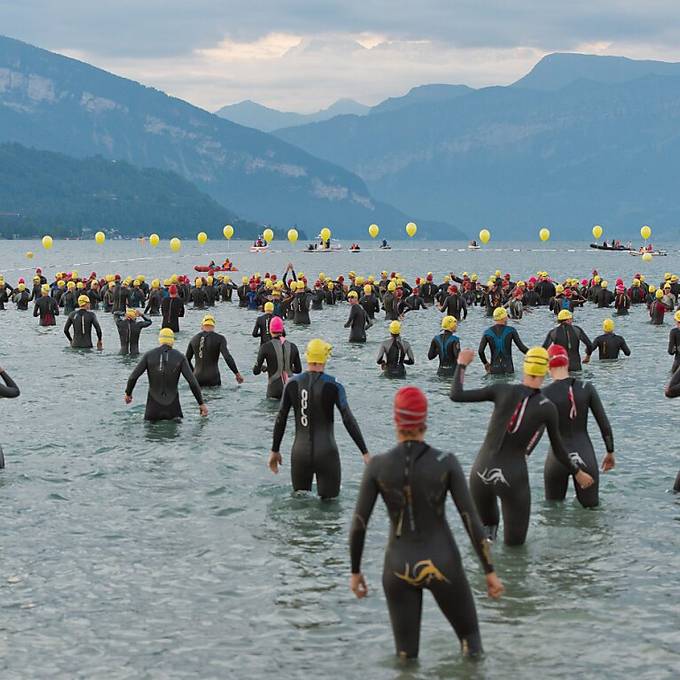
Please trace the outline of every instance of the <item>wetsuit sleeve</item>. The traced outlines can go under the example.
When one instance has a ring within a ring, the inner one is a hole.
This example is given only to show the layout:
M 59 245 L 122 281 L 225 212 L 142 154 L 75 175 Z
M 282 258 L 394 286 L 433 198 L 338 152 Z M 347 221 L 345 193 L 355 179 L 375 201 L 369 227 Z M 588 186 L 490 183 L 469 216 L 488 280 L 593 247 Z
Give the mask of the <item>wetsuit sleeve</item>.
M 266 359 L 264 348 L 265 348 L 265 345 L 260 345 L 257 356 L 256 361 L 253 367 L 253 375 L 259 375 L 261 372 Z
M 631 355 L 631 351 L 623 337 L 621 337 L 621 349 L 626 357 Z
M 590 398 L 590 408 L 597 423 L 604 441 L 607 453 L 614 453 L 614 445 L 612 429 L 603 407 L 600 397 L 594 385 L 589 384 Z
M 181 372 L 184 377 L 187 381 L 192 392 L 198 404 L 202 405 L 204 402 L 201 389 L 195 376 L 194 375 L 192 370 L 186 357 L 182 357 Z
M 586 348 L 586 353 L 589 355 L 593 354 L 594 348 L 592 343 L 584 331 L 579 327 L 578 330 L 578 335 L 579 339 L 583 342 Z
M 545 340 L 542 346 L 546 349 L 554 342 L 554 336 L 553 331 L 550 331 L 547 335 Z
M 236 374 L 238 373 L 238 369 L 234 359 L 233 358 L 228 349 L 226 339 L 222 338 L 220 346 L 220 351 L 228 366 L 232 373 Z
M 496 397 L 496 389 L 499 385 L 487 386 L 482 388 L 470 390 L 464 390 L 463 386 L 465 369 L 460 363 L 456 368 L 454 375 L 450 393 L 450 399 L 455 402 L 468 402 L 495 401 Z
M 260 327 L 259 318 L 255 323 L 252 333 L 252 337 L 255 338 L 260 337 Z
M 281 442 L 283 438 L 285 431 L 289 412 L 292 405 L 292 401 L 290 395 L 290 391 L 292 383 L 289 382 L 285 387 L 283 393 L 278 414 L 275 422 L 273 434 L 272 451 L 278 453 L 280 449 Z
M 190 341 L 187 347 L 185 354 L 186 358 L 189 363 L 190 367 L 192 367 L 192 366 L 191 362 L 194 356 L 194 352 L 193 347 L 191 341 Z
M 463 314 L 463 319 L 464 321 L 467 317 L 468 313 L 467 305 L 464 298 L 461 298 L 461 307 Z
M 70 332 L 69 332 L 73 324 L 73 320 L 71 315 L 69 315 L 69 316 L 64 327 L 64 333 L 70 342 L 72 342 L 72 338 Z
M 350 311 L 348 319 L 344 326 L 346 328 L 347 328 L 351 327 L 354 317 L 356 314 L 356 309 L 355 309 L 357 305 L 352 305 L 350 309 Z
M 409 365 L 414 365 L 415 361 L 414 355 L 410 344 L 405 342 L 404 344 L 405 346 L 404 348 L 406 356 L 404 360 L 404 364 Z
M 487 538 L 479 516 L 473 502 L 464 474 L 459 462 L 451 455 L 451 469 L 449 475 L 449 490 L 462 520 L 471 542 L 483 567 L 485 573 L 492 573 L 494 569 L 491 560 L 490 543 Z
M 486 357 L 485 350 L 488 343 L 488 339 L 485 333 L 481 338 L 478 350 L 478 355 L 480 359 L 485 366 L 489 363 Z
M 382 364 L 384 359 L 386 360 L 386 354 L 385 343 L 382 343 L 380 346 L 377 357 L 376 362 L 379 366 L 380 365 Z
M 460 351 L 460 342 L 457 340 L 449 344 L 449 351 L 452 361 L 454 364 L 457 362 Z
M 562 438 L 559 432 L 558 419 L 558 414 L 556 406 L 551 401 L 545 406 L 547 415 L 545 421 L 546 427 L 549 437 L 552 449 L 556 457 L 570 472 L 575 473 L 579 471 L 580 466 L 571 460 L 566 449 Z
M 437 344 L 435 339 L 433 338 L 430 345 L 428 352 L 428 359 L 431 360 L 435 359 L 439 354 L 439 352 Z
M 526 354 L 529 349 L 523 342 L 520 338 L 518 333 L 516 329 L 513 329 L 512 335 L 512 339 L 514 343 L 521 353 Z
M 672 329 L 669 335 L 668 354 L 671 355 L 676 355 L 677 347 L 675 339 L 675 329 Z
M 351 570 L 353 574 L 361 573 L 361 563 L 367 526 L 379 492 L 377 481 L 374 472 L 374 463 L 372 460 L 365 468 L 351 526 L 349 540 L 350 548 Z
M 39 309 L 37 305 L 38 304 L 34 305 L 33 313 L 33 317 L 35 317 L 39 316 Z
M 20 392 L 18 387 L 11 378 L 5 371 L 0 372 L 0 377 L 4 381 L 5 385 L 0 384 L 0 397 L 7 398 L 15 398 L 19 396 Z
M 101 328 L 96 316 L 93 315 L 92 322 L 92 324 L 94 328 L 99 342 L 101 342 L 103 337 Z
M 302 373 L 302 366 L 299 351 L 296 345 L 293 344 L 291 354 L 291 366 L 293 373 L 298 374 Z
M 152 320 L 144 316 L 143 315 L 143 320 L 140 322 L 138 322 L 142 328 L 144 328 L 148 327 L 152 324 Z
M 357 422 L 350 409 L 347 399 L 345 389 L 340 383 L 336 383 L 336 405 L 340 412 L 344 426 L 352 439 L 359 449 L 362 454 L 366 454 L 368 451 L 362 434 Z
M 669 398 L 675 398 L 680 396 L 680 368 L 674 372 L 674 373 L 668 386 L 666 390 L 666 396 Z
M 126 395 L 131 396 L 134 389 L 137 381 L 142 374 L 147 370 L 147 358 L 145 354 L 139 362 L 130 375 L 126 386 L 125 393 Z

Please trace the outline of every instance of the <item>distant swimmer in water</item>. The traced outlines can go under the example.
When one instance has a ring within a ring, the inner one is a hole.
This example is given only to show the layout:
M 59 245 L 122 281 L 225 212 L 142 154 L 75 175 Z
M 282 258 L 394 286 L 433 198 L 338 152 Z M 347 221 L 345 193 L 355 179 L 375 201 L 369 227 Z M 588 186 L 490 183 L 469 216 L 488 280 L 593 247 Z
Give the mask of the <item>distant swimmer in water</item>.
M 668 385 L 665 390 L 665 396 L 669 398 L 675 398 L 680 397 L 680 369 L 674 372 L 669 384 Z M 674 491 L 680 492 L 680 472 L 678 472 L 674 486 Z
M 251 336 L 255 338 L 260 338 L 260 344 L 262 345 L 266 343 L 271 339 L 270 330 L 270 324 L 274 314 L 274 302 L 269 301 L 264 304 L 264 313 L 256 319 L 255 325 Z
M 487 373 L 494 374 L 514 374 L 514 367 L 512 357 L 512 346 L 513 342 L 522 353 L 526 354 L 528 348 L 520 339 L 516 328 L 507 325 L 508 316 L 505 307 L 497 307 L 493 312 L 493 319 L 495 324 L 485 331 L 480 342 L 478 353 L 479 357 L 482 362 Z M 491 356 L 488 361 L 486 355 L 486 348 L 488 344 Z
M 573 324 L 573 314 L 567 310 L 563 310 L 559 312 L 557 319 L 559 325 L 549 332 L 542 346 L 547 349 L 551 344 L 557 344 L 562 346 L 567 350 L 569 357 L 569 372 L 581 371 L 580 344 L 584 343 L 586 354 L 582 363 L 588 363 L 594 350 L 593 346 L 589 338 L 581 328 Z
M 135 356 L 140 353 L 139 346 L 139 341 L 142 329 L 149 327 L 153 321 L 147 317 L 138 310 L 131 308 L 127 308 L 126 312 L 114 312 L 113 314 L 119 335 L 120 341 L 120 354 Z
M 221 375 L 219 369 L 219 360 L 221 355 L 234 375 L 237 383 L 242 384 L 244 380 L 238 369 L 234 360 L 228 349 L 226 338 L 222 335 L 215 332 L 215 320 L 213 314 L 208 314 L 203 317 L 201 331 L 192 338 L 186 350 L 186 357 L 190 364 L 195 361 L 194 375 L 201 387 L 212 387 L 221 385 Z
M 55 299 L 50 296 L 50 288 L 48 284 L 41 285 L 41 296 L 35 299 L 33 317 L 39 317 L 39 326 L 56 326 L 56 318 L 59 314 L 59 307 Z
M 0 383 L 0 398 L 17 398 L 20 394 L 20 390 L 16 384 L 5 370 L 0 366 L 0 377 L 4 384 Z M 0 469 L 5 468 L 4 454 L 0 445 Z
M 291 473 L 293 489 L 297 491 L 311 491 L 314 476 L 316 478 L 318 495 L 323 499 L 331 499 L 339 496 L 341 480 L 341 469 L 340 458 L 334 435 L 334 408 L 338 408 L 347 431 L 360 451 L 366 463 L 370 458 L 362 433 L 350 409 L 344 387 L 331 376 L 324 372 L 332 347 L 322 339 L 313 339 L 308 343 L 306 352 L 307 370 L 291 378 L 285 386 L 274 428 L 272 446 L 269 458 L 269 468 L 276 474 L 282 462 L 280 449 L 290 409 L 294 409 L 296 428 L 291 455 Z
M 389 326 L 390 338 L 382 343 L 379 348 L 377 358 L 377 364 L 381 366 L 383 370 L 383 375 L 390 378 L 402 378 L 406 376 L 406 372 L 405 365 L 412 365 L 416 362 L 410 344 L 401 338 L 401 323 L 398 321 L 392 321 Z
M 457 328 L 457 319 L 453 316 L 445 316 L 442 320 L 441 324 L 442 332 L 432 339 L 428 353 L 428 360 L 439 359 L 439 365 L 437 373 L 440 376 L 452 376 L 455 371 L 458 355 L 460 351 L 460 341 L 457 335 L 454 334 Z
M 592 384 L 569 376 L 568 366 L 569 362 L 567 351 L 559 345 L 553 345 L 548 349 L 549 357 L 549 369 L 553 382 L 543 389 L 543 393 L 557 408 L 560 434 L 571 459 L 577 461 L 593 478 L 593 484 L 587 488 L 581 488 L 578 484 L 574 484 L 577 497 L 582 507 L 596 507 L 599 503 L 599 472 L 598 463 L 587 428 L 589 413 L 592 413 L 599 427 L 606 449 L 606 454 L 602 463 L 602 471 L 607 472 L 615 467 L 614 444 L 612 430 L 597 391 Z M 570 472 L 557 458 L 551 448 L 546 459 L 544 469 L 545 499 L 561 501 L 565 499 L 569 482 Z
M 283 393 L 284 386 L 292 375 L 301 373 L 302 369 L 299 352 L 296 345 L 286 340 L 283 320 L 279 317 L 273 317 L 269 326 L 269 331 L 272 339 L 260 346 L 256 362 L 253 368 L 253 375 L 259 375 L 264 367 L 268 373 L 267 398 L 280 399 Z
M 482 522 L 486 527 L 490 538 L 495 539 L 500 519 L 497 500 L 501 501 L 504 524 L 504 543 L 513 546 L 525 544 L 529 525 L 531 501 L 526 460 L 538 443 L 543 432 L 547 428 L 552 448 L 558 460 L 584 489 L 593 484 L 593 479 L 585 470 L 585 464 L 570 457 L 560 436 L 557 408 L 540 392 L 548 367 L 548 352 L 542 347 L 533 347 L 526 353 L 524 363 L 524 378 L 521 384 L 493 384 L 480 389 L 464 390 L 463 384 L 466 368 L 474 358 L 474 352 L 468 349 L 462 350 L 458 358 L 458 366 L 454 375 L 450 398 L 457 402 L 494 401 L 494 407 L 485 439 L 472 467 L 470 478 L 470 489 Z
M 371 326 L 371 322 L 364 308 L 359 304 L 358 293 L 355 291 L 351 291 L 347 298 L 350 305 L 350 310 L 349 317 L 344 327 L 350 329 L 349 343 L 365 343 L 367 338 L 366 335 L 366 330 Z
M 604 334 L 596 337 L 592 344 L 592 351 L 598 350 L 598 359 L 605 360 L 618 359 L 621 352 L 630 357 L 631 352 L 624 338 L 614 333 L 615 323 L 612 319 L 604 319 L 603 324 Z M 587 354 L 588 360 L 590 359 L 590 354 Z
M 178 296 L 178 289 L 176 284 L 171 284 L 168 290 L 169 296 L 163 299 L 161 304 L 162 322 L 162 327 L 171 329 L 175 333 L 179 331 L 179 318 L 184 317 L 185 311 L 184 303 Z
M 505 589 L 492 566 L 490 545 L 470 495 L 461 466 L 453 454 L 436 450 L 425 442 L 427 403 L 424 393 L 416 387 L 406 387 L 397 391 L 394 402 L 394 418 L 397 435 L 397 446 L 384 454 L 373 457 L 365 469 L 350 531 L 351 578 L 350 586 L 357 598 L 364 598 L 369 592 L 361 568 L 366 531 L 378 495 L 382 495 L 390 520 L 390 533 L 385 555 L 382 580 L 392 626 L 397 655 L 403 659 L 417 658 L 419 650 L 423 589 L 430 590 L 440 609 L 455 631 L 465 656 L 478 657 L 483 651 L 474 599 L 465 574 L 458 549 L 445 515 L 446 496 L 451 495 L 486 576 L 487 594 L 497 600 Z
M 668 354 L 674 357 L 672 368 L 672 372 L 675 373 L 680 367 L 680 310 L 676 311 L 674 316 L 675 326 L 671 330 L 669 335 Z
M 159 347 L 146 352 L 129 377 L 124 395 L 125 403 L 130 404 L 133 399 L 132 394 L 138 379 L 146 372 L 149 384 L 144 420 L 153 421 L 182 419 L 183 415 L 178 392 L 178 382 L 181 375 L 185 378 L 198 404 L 201 416 L 207 416 L 208 409 L 204 402 L 201 390 L 185 356 L 177 350 L 173 349 L 174 335 L 173 330 L 162 328 L 159 335 Z
M 97 337 L 97 350 L 103 350 L 102 331 L 95 313 L 89 310 L 90 300 L 87 295 L 80 295 L 77 299 L 79 309 L 70 313 L 66 322 L 64 329 L 64 333 L 68 339 L 72 348 L 85 349 L 93 347 L 92 338 L 92 330 L 95 330 Z M 73 338 L 71 335 L 70 330 L 73 329 Z

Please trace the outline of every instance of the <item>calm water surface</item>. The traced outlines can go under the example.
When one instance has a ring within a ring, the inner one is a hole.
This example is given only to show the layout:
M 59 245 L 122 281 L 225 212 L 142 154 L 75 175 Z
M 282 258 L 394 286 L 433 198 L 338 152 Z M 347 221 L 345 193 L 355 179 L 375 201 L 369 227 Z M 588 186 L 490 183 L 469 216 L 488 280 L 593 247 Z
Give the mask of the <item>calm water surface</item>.
M 347 534 L 362 471 L 362 460 L 340 424 L 337 432 L 343 463 L 342 498 L 329 504 L 290 494 L 288 461 L 291 427 L 284 440 L 284 473 L 275 478 L 265 467 L 277 405 L 264 400 L 265 379 L 250 374 L 258 346 L 250 335 L 256 314 L 225 303 L 216 308 L 218 331 L 224 333 L 247 383 L 238 388 L 225 366 L 223 388 L 206 392 L 210 418 L 202 420 L 188 390 L 183 386 L 184 423 L 149 425 L 143 422 L 145 379 L 138 385 L 133 406 L 123 405 L 123 389 L 135 361 L 117 356 L 117 335 L 111 319 L 102 313 L 105 352 L 76 353 L 68 349 L 61 328 L 40 329 L 30 313 L 0 312 L 0 362 L 21 385 L 21 399 L 3 401 L 0 435 L 8 466 L 0 475 L 0 678 L 17 678 L 311 678 L 535 678 L 540 677 L 677 678 L 680 671 L 680 499 L 668 492 L 680 464 L 677 411 L 680 406 L 662 396 L 672 361 L 665 351 L 670 324 L 651 328 L 640 308 L 616 324 L 634 352 L 630 359 L 608 364 L 593 362 L 583 373 L 598 386 L 614 428 L 618 466 L 602 480 L 600 509 L 585 511 L 571 497 L 561 506 L 543 501 L 542 468 L 547 446 L 544 440 L 529 460 L 534 505 L 528 543 L 523 549 L 494 548 L 496 566 L 508 589 L 499 603 L 485 599 L 483 578 L 452 504 L 449 513 L 475 592 L 487 658 L 475 665 L 460 660 L 457 641 L 429 595 L 425 598 L 420 662 L 405 668 L 396 663 L 380 578 L 388 519 L 378 506 L 368 533 L 364 565 L 371 596 L 360 603 L 349 593 Z M 308 255 L 285 244 L 270 254 L 250 255 L 244 243 L 231 243 L 231 254 L 241 270 L 281 273 L 290 259 L 308 275 L 395 270 L 410 278 L 432 271 L 438 279 L 449 270 L 488 273 L 498 268 L 525 277 L 542 268 L 554 275 L 587 275 L 596 266 L 613 282 L 618 273 L 628 280 L 639 267 L 656 284 L 665 271 L 680 271 L 677 252 L 647 265 L 625 254 L 589 252 L 580 244 L 556 244 L 553 250 L 526 243 L 478 252 L 458 251 L 464 245 L 414 242 L 399 244 L 393 251 Z M 41 265 L 51 275 L 58 269 L 168 276 L 227 253 L 225 241 L 204 247 L 186 243 L 179 255 L 131 242 L 106 243 L 58 242 L 48 254 L 34 243 L 0 241 L 0 270 L 12 282 Z M 289 337 L 300 346 L 319 334 L 335 345 L 329 371 L 343 382 L 372 452 L 382 452 L 393 444 L 390 407 L 396 384 L 380 378 L 374 357 L 388 324 L 378 321 L 363 348 L 347 344 L 346 305 L 313 314 L 311 329 L 289 328 Z M 418 364 L 409 369 L 409 381 L 425 389 L 430 399 L 430 444 L 453 451 L 468 470 L 482 441 L 491 405 L 452 403 L 425 354 L 442 316 L 433 309 L 408 316 L 402 332 L 414 347 Z M 539 310 L 516 323 L 526 344 L 541 343 L 552 323 L 547 310 Z M 463 343 L 476 347 L 487 321 L 477 308 L 459 328 Z M 576 319 L 591 337 L 598 335 L 605 312 L 587 308 Z M 182 350 L 199 325 L 202 313 L 189 311 L 176 345 Z M 142 350 L 154 347 L 158 322 L 143 334 Z M 470 371 L 469 386 L 486 381 L 478 362 Z M 593 423 L 590 430 L 601 458 L 604 449 Z M 37 252 L 31 263 L 23 255 L 28 249 Z

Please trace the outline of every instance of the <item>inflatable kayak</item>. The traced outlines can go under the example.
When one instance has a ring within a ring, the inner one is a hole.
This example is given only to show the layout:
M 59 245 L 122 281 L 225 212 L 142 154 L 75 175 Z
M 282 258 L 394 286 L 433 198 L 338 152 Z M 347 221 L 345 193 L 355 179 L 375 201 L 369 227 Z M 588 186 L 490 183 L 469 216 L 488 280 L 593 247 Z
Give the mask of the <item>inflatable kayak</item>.
M 235 272 L 239 270 L 235 267 L 229 268 L 225 268 L 220 266 L 210 267 L 211 266 L 196 265 L 193 269 L 197 272 L 211 272 L 209 271 L 216 272 Z
M 250 251 L 251 253 L 264 252 L 270 249 L 270 245 L 262 246 L 257 246 L 253 245 L 251 246 L 250 247 Z
M 659 250 L 653 251 L 647 251 L 643 252 L 635 251 L 630 251 L 629 254 L 633 256 L 640 256 L 644 255 L 648 253 L 654 257 L 661 256 L 666 256 L 669 254 L 665 251 Z

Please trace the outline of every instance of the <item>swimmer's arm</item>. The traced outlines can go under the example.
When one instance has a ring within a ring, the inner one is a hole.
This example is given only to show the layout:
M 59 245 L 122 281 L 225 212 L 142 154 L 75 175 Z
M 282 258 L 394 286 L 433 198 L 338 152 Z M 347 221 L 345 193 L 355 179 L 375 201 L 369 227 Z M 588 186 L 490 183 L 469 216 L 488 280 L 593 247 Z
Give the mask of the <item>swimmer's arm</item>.
M 433 338 L 430 345 L 428 352 L 428 360 L 432 360 L 436 358 L 439 354 L 439 352 L 437 344 L 435 339 Z
M 201 389 L 196 378 L 193 373 L 186 357 L 184 357 L 181 366 L 181 370 L 182 374 L 187 381 L 192 392 L 199 406 L 203 406 L 204 402 Z
M 550 331 L 547 335 L 545 340 L 542 346 L 546 349 L 554 342 L 553 331 Z
M 670 382 L 665 391 L 666 397 L 671 398 L 675 398 L 680 396 L 680 369 L 677 369 L 673 375 Z
M 669 335 L 668 354 L 671 355 L 675 355 L 677 351 L 677 345 L 675 339 L 676 334 L 673 329 Z
M 631 351 L 626 342 L 625 339 L 621 338 L 621 349 L 626 357 L 631 355 Z
M 131 397 L 137 381 L 142 374 L 147 370 L 147 359 L 145 354 L 141 359 L 135 368 L 130 375 L 126 386 L 125 393 L 126 396 Z
M 386 358 L 386 352 L 384 343 L 380 345 L 376 361 L 376 363 L 381 366 Z
M 606 452 L 610 454 L 614 452 L 614 444 L 612 428 L 608 419 L 596 388 L 592 384 L 589 385 L 590 395 L 590 408 L 597 423 L 601 433 L 606 448 Z
M 259 320 L 256 320 L 252 333 L 252 338 L 256 338 L 260 337 L 261 334 L 260 329 L 260 325 Z
M 361 574 L 361 564 L 367 527 L 378 495 L 378 486 L 373 471 L 374 465 L 371 461 L 365 468 L 350 530 L 349 543 L 350 548 L 351 570 L 352 574 Z
M 19 396 L 20 392 L 18 387 L 11 378 L 4 370 L 5 369 L 0 368 L 0 376 L 6 385 L 0 385 L 0 397 L 7 398 L 15 398 Z
M 523 342 L 520 338 L 518 333 L 516 329 L 513 329 L 512 335 L 512 339 L 519 351 L 526 355 L 529 349 Z
M 487 336 L 484 334 L 481 339 L 478 350 L 478 355 L 481 361 L 485 367 L 489 365 L 485 353 L 486 347 L 489 341 Z
M 37 305 L 38 304 L 34 304 L 33 315 L 33 317 L 35 317 L 39 316 L 39 309 Z
M 185 355 L 186 358 L 189 363 L 190 368 L 193 370 L 192 360 L 194 356 L 194 352 L 193 347 L 191 342 L 189 342 L 189 343 L 186 350 Z
M 264 345 L 261 345 L 258 351 L 257 358 L 252 370 L 254 375 L 259 375 L 262 371 L 263 366 L 266 362 L 265 352 L 263 351 Z
M 559 432 L 558 421 L 558 415 L 556 407 L 551 403 L 544 405 L 547 411 L 545 422 L 550 442 L 554 453 L 557 459 L 573 474 L 578 473 L 581 469 L 579 465 L 572 462 L 568 455 L 562 438 Z
M 460 515 L 471 542 L 486 574 L 494 572 L 494 568 L 491 559 L 490 543 L 486 536 L 480 519 L 472 500 L 466 480 L 460 464 L 454 457 L 450 455 L 451 467 L 449 474 L 449 491 Z
M 283 393 L 278 414 L 275 421 L 272 446 L 271 451 L 276 454 L 279 453 L 281 442 L 285 432 L 288 416 L 292 403 L 290 396 L 290 391 L 292 383 L 288 383 L 285 387 Z
M 353 305 L 350 309 L 350 311 L 348 319 L 344 326 L 346 328 L 348 328 L 352 326 L 352 324 L 353 320 L 356 315 L 356 313 L 355 309 L 356 305 Z
M 64 327 L 64 333 L 70 342 L 72 342 L 72 338 L 70 333 L 69 331 L 73 324 L 73 320 L 71 315 L 69 315 L 69 316 Z
M 591 355 L 594 350 L 593 344 L 588 337 L 584 331 L 579 327 L 577 333 L 578 337 L 584 344 L 586 348 L 586 354 Z
M 102 331 L 99 323 L 96 317 L 96 316 L 93 315 L 92 322 L 92 324 L 94 328 L 99 342 L 103 341 L 102 340 Z
M 291 350 L 291 366 L 293 373 L 298 374 L 302 372 L 302 366 L 299 351 L 296 345 L 292 345 Z
M 460 341 L 455 341 L 449 344 L 449 350 L 453 364 L 457 363 L 458 357 L 460 353 Z
M 414 365 L 415 361 L 414 355 L 411 347 L 409 343 L 404 342 L 405 348 L 404 346 L 406 356 L 404 360 L 404 365 Z
M 343 423 L 348 433 L 364 457 L 368 452 L 364 439 L 358 424 L 349 406 L 344 388 L 340 383 L 336 383 L 337 391 L 336 389 L 335 404 L 340 412 Z

